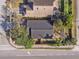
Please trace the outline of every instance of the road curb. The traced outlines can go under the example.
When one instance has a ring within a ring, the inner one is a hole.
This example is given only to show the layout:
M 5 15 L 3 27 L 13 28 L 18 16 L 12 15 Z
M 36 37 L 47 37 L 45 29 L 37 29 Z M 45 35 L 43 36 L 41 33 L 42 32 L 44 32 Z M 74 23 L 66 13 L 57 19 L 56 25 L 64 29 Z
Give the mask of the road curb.
M 32 49 L 73 49 L 74 47 L 74 45 L 68 45 L 66 46 L 42 46 L 32 47 Z M 9 40 L 10 45 L 17 49 L 25 49 L 25 47 L 23 46 L 19 46 L 13 43 L 11 37 Z
M 17 49 L 24 49 L 24 46 L 19 46 L 13 43 L 12 39 L 9 37 L 8 36 L 8 41 L 11 46 Z

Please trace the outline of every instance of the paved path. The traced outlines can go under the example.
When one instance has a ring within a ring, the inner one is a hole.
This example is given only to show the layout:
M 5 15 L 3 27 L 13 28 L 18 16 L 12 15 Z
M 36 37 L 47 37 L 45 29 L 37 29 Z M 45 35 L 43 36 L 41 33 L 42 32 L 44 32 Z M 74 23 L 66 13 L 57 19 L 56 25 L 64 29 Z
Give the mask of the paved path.
M 76 0 L 76 12 L 77 10 L 76 14 L 77 14 L 76 19 L 76 23 L 77 29 L 76 27 L 77 31 L 77 35 L 78 45 L 79 43 L 79 0 Z
M 3 7 L 4 4 L 5 6 L 5 1 L 7 0 L 0 0 L 0 50 L 13 50 L 14 49 L 9 43 L 7 39 L 6 34 L 2 26 L 1 25 L 2 21 L 6 20 L 5 19 L 1 17 L 1 13 L 4 17 L 5 13 L 5 11 Z
M 76 33 L 77 37 L 76 35 L 78 41 L 77 42 L 77 46 L 72 50 L 79 51 L 79 0 L 76 0 Z

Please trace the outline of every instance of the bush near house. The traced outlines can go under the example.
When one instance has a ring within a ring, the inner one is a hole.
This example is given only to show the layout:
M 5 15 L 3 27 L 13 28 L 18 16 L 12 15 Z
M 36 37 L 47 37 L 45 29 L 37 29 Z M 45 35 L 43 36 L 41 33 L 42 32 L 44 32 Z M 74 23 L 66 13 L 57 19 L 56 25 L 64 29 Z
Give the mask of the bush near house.
M 27 48 L 32 48 L 33 44 L 34 44 L 34 40 L 28 36 L 28 34 L 26 30 L 28 29 L 26 27 L 21 25 L 22 26 L 18 26 L 16 23 L 16 26 L 10 31 L 12 40 L 14 41 L 16 45 L 26 46 L 24 47 Z

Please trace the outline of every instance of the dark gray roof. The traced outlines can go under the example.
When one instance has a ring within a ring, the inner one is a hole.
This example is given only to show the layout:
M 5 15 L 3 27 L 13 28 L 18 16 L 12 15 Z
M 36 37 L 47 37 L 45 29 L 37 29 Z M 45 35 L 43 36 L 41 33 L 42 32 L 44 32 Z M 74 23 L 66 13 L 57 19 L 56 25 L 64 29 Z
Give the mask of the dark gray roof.
M 52 6 L 54 1 L 56 0 L 33 0 L 34 5 L 46 6 Z
M 50 23 L 46 20 L 27 20 L 27 27 L 31 28 L 31 31 L 29 32 L 29 29 L 28 32 L 30 33 L 31 33 L 31 37 L 34 38 L 39 38 L 37 39 L 42 38 L 52 38 L 53 31 L 52 27 L 54 26 L 50 25 Z
M 38 38 L 36 39 L 42 38 L 46 38 L 44 39 L 48 38 L 52 38 L 53 33 L 52 29 L 48 30 L 33 30 L 32 28 L 31 33 L 31 37 L 34 38 Z
M 38 30 L 45 29 L 45 30 L 48 29 L 52 29 L 52 25 L 50 25 L 50 22 L 49 24 L 47 20 L 27 20 L 27 26 L 31 28 L 32 29 L 40 29 Z

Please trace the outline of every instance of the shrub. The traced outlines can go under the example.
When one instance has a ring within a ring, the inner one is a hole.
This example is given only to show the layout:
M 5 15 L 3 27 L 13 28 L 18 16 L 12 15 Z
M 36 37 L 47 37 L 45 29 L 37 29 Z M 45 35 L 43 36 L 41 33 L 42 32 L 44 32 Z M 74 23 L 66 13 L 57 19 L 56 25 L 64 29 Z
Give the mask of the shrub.
M 72 44 L 75 45 L 77 44 L 77 39 L 72 38 L 71 41 Z
M 32 48 L 33 44 L 34 44 L 34 40 L 32 39 L 27 39 L 26 42 L 24 41 L 25 42 L 24 46 L 26 47 L 24 48 Z
M 15 39 L 15 44 L 25 46 L 25 48 L 32 48 L 34 40 L 29 37 L 27 32 L 27 28 L 24 26 L 19 26 L 21 27 L 17 26 L 15 28 L 11 30 L 11 37 Z
M 57 39 L 54 39 L 54 43 L 55 41 L 54 45 L 57 46 L 62 46 L 63 44 L 62 43 L 63 39 L 59 38 L 55 38 Z
M 77 41 L 77 40 L 73 38 L 69 39 L 71 38 L 65 38 L 62 42 L 63 45 L 76 45 Z

